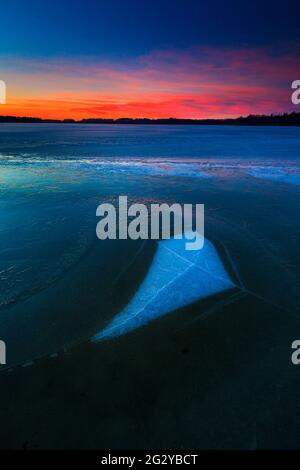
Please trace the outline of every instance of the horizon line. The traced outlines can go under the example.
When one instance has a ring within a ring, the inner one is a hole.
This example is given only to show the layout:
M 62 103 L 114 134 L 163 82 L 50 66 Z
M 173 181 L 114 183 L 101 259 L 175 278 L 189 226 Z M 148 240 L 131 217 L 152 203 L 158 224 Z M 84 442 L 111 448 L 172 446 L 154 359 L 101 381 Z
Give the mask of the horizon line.
M 292 118 L 296 119 L 297 123 L 300 124 L 300 112 L 293 111 L 291 112 L 286 112 L 266 114 L 254 114 L 242 115 L 234 117 L 214 118 L 206 117 L 208 118 L 182 118 L 174 117 L 162 118 L 134 117 L 107 118 L 105 117 L 89 117 L 80 119 L 70 118 L 56 119 L 58 118 L 43 118 L 35 116 L 0 115 L 0 123 L 19 122 L 26 120 L 37 123 L 41 122 L 52 123 L 84 123 L 88 122 L 93 123 L 138 123 L 142 122 L 159 123 L 177 122 L 180 123 L 200 123 L 205 122 L 218 123 L 222 123 L 238 121 L 271 120 L 282 120 Z

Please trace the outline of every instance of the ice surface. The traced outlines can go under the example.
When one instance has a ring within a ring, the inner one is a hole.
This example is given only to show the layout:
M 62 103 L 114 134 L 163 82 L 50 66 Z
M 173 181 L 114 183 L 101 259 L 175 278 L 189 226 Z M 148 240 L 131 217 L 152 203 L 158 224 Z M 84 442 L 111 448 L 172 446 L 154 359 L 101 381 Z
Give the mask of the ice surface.
M 205 239 L 203 249 L 196 251 L 186 251 L 185 246 L 186 239 L 174 239 L 159 241 L 158 248 L 148 273 L 138 290 L 128 305 L 118 314 L 114 317 L 109 325 L 93 337 L 92 341 L 96 342 L 101 340 L 119 336 L 146 324 L 151 321 L 170 312 L 216 293 L 226 290 L 234 286 L 221 261 L 216 250 L 211 242 Z
M 127 159 L 117 160 L 90 158 L 55 159 L 51 158 L 42 158 L 33 156 L 19 157 L 14 158 L 7 156 L 0 156 L 0 164 L 2 168 L 12 165 L 18 166 L 18 165 L 34 167 L 44 167 L 48 166 L 54 168 L 60 168 L 68 165 L 71 167 L 86 169 L 92 169 L 99 172 L 108 173 L 148 176 L 162 176 L 179 177 L 202 178 L 208 178 L 211 176 L 204 171 L 198 163 L 179 161 L 161 161 L 149 159 Z
M 256 168 L 252 168 L 249 172 L 250 175 L 259 178 L 270 179 L 268 180 L 277 181 L 283 183 L 287 183 L 296 185 L 300 185 L 300 173 L 291 173 L 280 167 L 272 167 L 262 168 L 258 167 Z
M 114 162 L 104 162 L 99 165 L 99 169 L 115 173 L 124 173 L 151 176 L 172 176 L 181 177 L 204 178 L 209 178 L 209 175 L 201 169 L 199 165 L 191 163 L 173 162 L 161 162 L 121 161 Z

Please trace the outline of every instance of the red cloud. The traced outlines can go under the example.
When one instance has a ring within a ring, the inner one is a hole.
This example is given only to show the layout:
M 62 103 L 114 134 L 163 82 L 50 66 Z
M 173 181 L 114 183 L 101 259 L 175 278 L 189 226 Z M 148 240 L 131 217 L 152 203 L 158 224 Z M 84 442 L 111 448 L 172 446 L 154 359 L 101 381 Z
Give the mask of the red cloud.
M 228 117 L 253 113 L 267 113 L 288 111 L 293 109 L 290 98 L 292 81 L 300 77 L 300 68 L 296 48 L 275 53 L 266 49 L 196 47 L 186 51 L 158 51 L 137 59 L 118 63 L 109 63 L 97 60 L 68 60 L 36 61 L 24 60 L 17 62 L 11 59 L 2 60 L 3 77 L 8 84 L 9 90 L 8 103 L 5 108 L 5 114 L 30 115 L 53 118 L 112 117 L 174 117 L 191 118 L 214 117 Z

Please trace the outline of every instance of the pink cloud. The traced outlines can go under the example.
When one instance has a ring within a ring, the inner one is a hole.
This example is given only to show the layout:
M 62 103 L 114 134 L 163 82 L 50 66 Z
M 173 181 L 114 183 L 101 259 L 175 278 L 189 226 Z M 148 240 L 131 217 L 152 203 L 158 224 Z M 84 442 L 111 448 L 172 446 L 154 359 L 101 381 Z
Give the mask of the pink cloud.
M 140 117 L 223 117 L 259 113 L 283 112 L 293 109 L 290 98 L 291 93 L 290 86 L 292 81 L 300 77 L 300 67 L 296 47 L 275 53 L 266 49 L 195 47 L 189 50 L 165 51 L 155 51 L 145 56 L 128 61 L 112 62 L 80 58 L 76 59 L 26 60 L 16 61 L 12 58 L 2 58 L 2 74 L 8 85 L 8 103 L 6 107 L 6 114 L 29 114 L 44 117 L 119 117 L 123 116 Z

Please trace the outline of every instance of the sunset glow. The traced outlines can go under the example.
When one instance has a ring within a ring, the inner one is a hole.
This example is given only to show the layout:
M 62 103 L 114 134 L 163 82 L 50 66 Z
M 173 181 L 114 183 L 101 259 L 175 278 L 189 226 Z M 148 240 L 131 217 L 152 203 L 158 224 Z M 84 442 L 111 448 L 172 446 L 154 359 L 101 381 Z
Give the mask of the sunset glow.
M 55 119 L 71 118 L 76 119 L 101 117 L 106 118 L 132 117 L 161 118 L 208 118 L 236 117 L 242 115 L 292 111 L 290 96 L 291 78 L 299 76 L 300 68 L 294 50 L 275 54 L 265 48 L 238 48 L 195 47 L 184 50 L 168 51 L 156 51 L 143 56 L 121 61 L 107 61 L 89 58 L 67 59 L 60 58 L 42 59 L 18 59 L 14 57 L 1 57 L 1 78 L 7 83 L 7 104 L 1 108 L 1 115 L 31 116 Z

